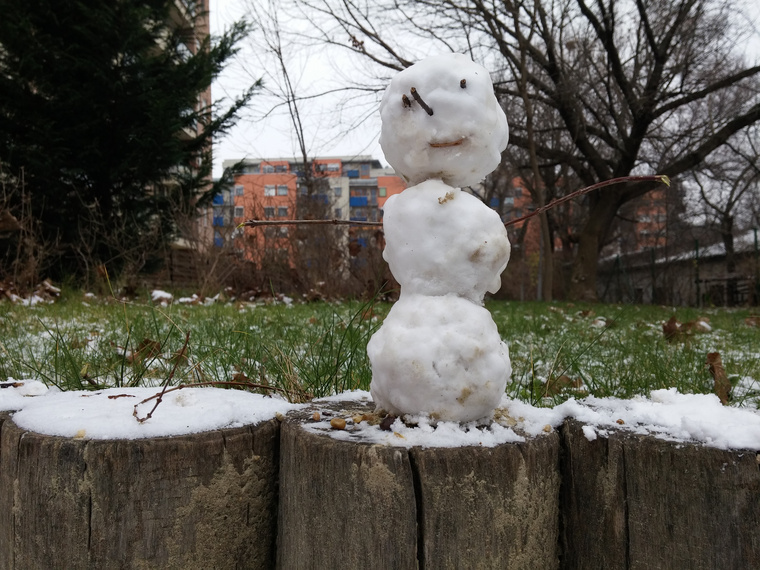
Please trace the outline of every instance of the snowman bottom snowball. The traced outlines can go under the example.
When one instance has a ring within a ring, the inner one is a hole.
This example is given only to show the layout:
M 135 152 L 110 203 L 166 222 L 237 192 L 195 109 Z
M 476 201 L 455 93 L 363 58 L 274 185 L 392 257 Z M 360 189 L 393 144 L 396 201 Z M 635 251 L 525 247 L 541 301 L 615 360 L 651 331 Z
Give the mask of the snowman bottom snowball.
M 496 326 L 488 310 L 456 295 L 435 296 L 403 295 L 391 310 L 380 329 L 371 339 L 367 348 L 372 367 L 372 380 L 370 391 L 376 406 L 396 415 L 423 413 L 442 421 L 469 422 L 489 417 L 503 396 L 511 369 L 508 347 L 501 339 Z

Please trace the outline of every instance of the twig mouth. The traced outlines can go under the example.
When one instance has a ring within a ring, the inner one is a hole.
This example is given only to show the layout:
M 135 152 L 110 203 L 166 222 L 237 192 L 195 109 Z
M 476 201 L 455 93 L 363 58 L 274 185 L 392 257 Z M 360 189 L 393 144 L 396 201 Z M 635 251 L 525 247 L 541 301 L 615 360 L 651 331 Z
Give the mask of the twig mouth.
M 444 148 L 458 146 L 462 144 L 466 139 L 466 137 L 463 137 L 457 140 L 441 142 L 430 142 L 428 146 L 435 148 Z

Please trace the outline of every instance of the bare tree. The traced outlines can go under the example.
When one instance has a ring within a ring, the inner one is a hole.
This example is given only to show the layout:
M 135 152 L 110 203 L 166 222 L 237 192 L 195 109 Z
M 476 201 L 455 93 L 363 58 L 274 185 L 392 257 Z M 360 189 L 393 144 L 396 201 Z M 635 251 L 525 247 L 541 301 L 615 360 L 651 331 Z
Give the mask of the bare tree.
M 758 128 L 749 129 L 742 137 L 736 137 L 710 156 L 700 168 L 692 172 L 692 180 L 697 188 L 703 215 L 707 218 L 708 224 L 717 227 L 725 248 L 726 277 L 729 299 L 736 287 L 737 265 L 734 241 L 737 230 L 748 229 L 753 222 L 752 207 L 760 198 L 760 144 Z
M 248 12 L 256 27 L 250 38 L 254 52 L 259 54 L 258 62 L 265 74 L 264 88 L 274 103 L 269 113 L 280 107 L 285 108 L 291 125 L 291 132 L 296 141 L 298 155 L 297 194 L 292 204 L 297 217 L 306 220 L 332 218 L 334 209 L 334 203 L 331 193 L 329 174 L 314 160 L 306 126 L 303 108 L 309 99 L 299 94 L 297 78 L 292 75 L 293 55 L 288 50 L 298 43 L 293 32 L 281 23 L 280 18 L 285 12 L 276 0 L 269 0 L 265 3 L 254 1 L 248 3 Z M 315 288 L 317 284 L 332 280 L 343 271 L 346 262 L 348 241 L 345 228 L 334 226 L 319 225 L 306 227 L 268 229 L 268 238 L 276 240 L 281 244 L 286 233 L 290 258 L 293 262 L 302 288 L 309 289 Z M 273 260 L 281 265 L 282 259 Z
M 298 0 L 297 5 L 313 22 L 313 39 L 346 50 L 371 64 L 378 79 L 411 64 L 419 57 L 444 50 L 467 52 L 505 80 L 495 83 L 502 100 L 522 101 L 523 117 L 511 116 L 511 144 L 535 153 L 536 161 L 566 165 L 582 185 L 631 174 L 664 174 L 673 178 L 690 172 L 739 132 L 760 121 L 760 65 L 745 61 L 743 49 L 749 33 L 734 2 L 726 0 L 636 0 L 622 4 L 611 0 L 505 0 L 501 2 L 478 0 L 380 0 L 370 3 L 353 0 Z M 652 190 L 652 184 L 630 184 L 592 193 L 579 205 L 585 212 L 584 223 L 572 237 L 575 247 L 570 295 L 576 298 L 595 298 L 598 254 L 612 232 L 620 206 Z

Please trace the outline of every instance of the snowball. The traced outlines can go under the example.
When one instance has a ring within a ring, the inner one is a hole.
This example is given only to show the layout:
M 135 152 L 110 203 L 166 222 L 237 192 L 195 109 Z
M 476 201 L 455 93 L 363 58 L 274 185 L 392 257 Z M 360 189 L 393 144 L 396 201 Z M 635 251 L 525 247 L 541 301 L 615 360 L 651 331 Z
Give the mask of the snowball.
M 432 296 L 409 294 L 402 289 L 401 297 L 392 308 L 381 328 L 370 340 L 367 349 L 372 367 L 371 395 L 377 406 L 397 415 L 425 413 L 436 419 L 465 422 L 477 420 L 490 415 L 502 397 L 511 371 L 508 348 L 501 340 L 496 326 L 486 309 L 456 295 Z
M 486 292 L 496 292 L 501 286 L 501 274 L 509 260 L 510 246 L 506 230 L 497 213 L 470 194 L 451 187 L 437 180 L 428 180 L 390 198 L 386 203 L 384 213 L 384 226 L 386 246 L 383 254 L 393 274 L 405 292 L 433 295 L 457 294 L 480 304 Z
M 502 150 L 506 147 L 509 133 L 506 117 L 495 96 L 488 71 L 464 55 L 451 53 L 427 58 L 401 72 L 393 78 L 383 97 L 380 107 L 382 125 L 380 144 L 389 163 L 412 185 L 427 179 L 437 178 L 452 186 L 459 187 L 477 184 L 500 164 Z M 423 103 L 413 97 L 413 88 Z

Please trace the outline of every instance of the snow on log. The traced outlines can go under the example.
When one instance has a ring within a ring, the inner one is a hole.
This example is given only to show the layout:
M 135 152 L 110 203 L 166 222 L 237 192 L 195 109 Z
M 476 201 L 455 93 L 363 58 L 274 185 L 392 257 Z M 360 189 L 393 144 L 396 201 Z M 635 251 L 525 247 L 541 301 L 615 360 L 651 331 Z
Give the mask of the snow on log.
M 589 438 L 581 422 L 567 419 L 562 429 L 563 447 L 561 466 L 563 491 L 561 495 L 563 568 L 570 570 L 590 568 L 659 568 L 680 569 L 755 568 L 760 557 L 760 474 L 756 451 L 723 450 L 691 443 L 672 442 L 647 435 L 637 435 L 621 430 L 610 430 L 603 436 Z
M 180 436 L 130 440 L 89 440 L 43 435 L 18 428 L 6 415 L 0 431 L 0 568 L 30 569 L 47 568 L 89 568 L 271 568 L 274 563 L 276 533 L 278 420 L 270 420 L 253 427 L 242 427 Z

